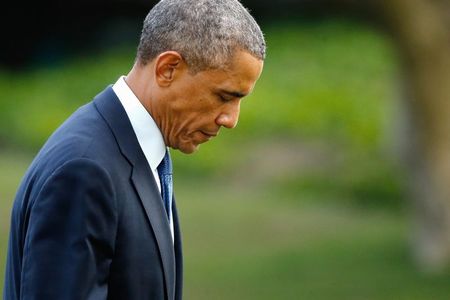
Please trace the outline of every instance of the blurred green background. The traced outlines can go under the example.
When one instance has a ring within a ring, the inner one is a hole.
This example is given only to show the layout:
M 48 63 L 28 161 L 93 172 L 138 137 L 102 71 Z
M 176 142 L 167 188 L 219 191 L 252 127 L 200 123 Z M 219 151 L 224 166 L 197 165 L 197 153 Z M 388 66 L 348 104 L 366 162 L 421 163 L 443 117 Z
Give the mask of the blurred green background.
M 200 151 L 188 157 L 174 151 L 175 189 L 183 233 L 185 266 L 184 299 L 449 299 L 448 274 L 428 275 L 420 273 L 412 263 L 409 247 L 410 221 L 404 169 L 399 166 L 395 147 L 397 111 L 398 60 L 390 40 L 370 26 L 346 19 L 329 18 L 319 21 L 290 22 L 282 21 L 261 24 L 267 38 L 268 54 L 263 74 L 252 95 L 243 101 L 240 121 L 236 130 L 222 130 L 219 137 L 201 147 Z M 79 55 L 52 65 L 45 65 L 18 72 L 0 70 L 0 292 L 2 293 L 10 209 L 20 179 L 34 155 L 52 131 L 79 106 L 89 101 L 106 86 L 131 69 L 136 44 L 127 44 L 87 55 Z

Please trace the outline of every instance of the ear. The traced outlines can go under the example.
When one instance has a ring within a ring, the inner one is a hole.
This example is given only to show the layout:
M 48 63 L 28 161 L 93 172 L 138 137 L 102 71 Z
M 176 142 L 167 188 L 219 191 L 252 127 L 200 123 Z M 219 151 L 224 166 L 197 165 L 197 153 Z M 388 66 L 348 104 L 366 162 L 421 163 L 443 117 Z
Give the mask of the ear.
M 156 58 L 155 63 L 155 76 L 157 84 L 161 86 L 169 86 L 177 76 L 177 72 L 180 72 L 184 66 L 184 62 L 181 55 L 175 51 L 167 51 L 162 53 Z

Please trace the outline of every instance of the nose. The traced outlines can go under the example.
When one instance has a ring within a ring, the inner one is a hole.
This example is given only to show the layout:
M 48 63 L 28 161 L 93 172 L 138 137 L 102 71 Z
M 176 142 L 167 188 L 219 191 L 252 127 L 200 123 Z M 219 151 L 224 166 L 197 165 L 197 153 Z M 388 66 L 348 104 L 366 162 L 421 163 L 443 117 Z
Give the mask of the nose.
M 235 100 L 227 102 L 219 115 L 216 120 L 216 124 L 220 126 L 222 126 L 229 129 L 235 128 L 238 122 L 240 110 L 240 99 L 235 99 Z

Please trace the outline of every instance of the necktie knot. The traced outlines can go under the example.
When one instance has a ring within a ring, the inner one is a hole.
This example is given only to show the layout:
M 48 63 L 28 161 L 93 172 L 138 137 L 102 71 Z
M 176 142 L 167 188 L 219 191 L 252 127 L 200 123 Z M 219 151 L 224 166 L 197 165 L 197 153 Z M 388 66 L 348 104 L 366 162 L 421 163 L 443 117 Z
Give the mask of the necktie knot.
M 172 175 L 172 164 L 169 151 L 167 149 L 166 152 L 163 158 L 163 159 L 157 168 L 158 173 L 160 176 L 163 175 Z

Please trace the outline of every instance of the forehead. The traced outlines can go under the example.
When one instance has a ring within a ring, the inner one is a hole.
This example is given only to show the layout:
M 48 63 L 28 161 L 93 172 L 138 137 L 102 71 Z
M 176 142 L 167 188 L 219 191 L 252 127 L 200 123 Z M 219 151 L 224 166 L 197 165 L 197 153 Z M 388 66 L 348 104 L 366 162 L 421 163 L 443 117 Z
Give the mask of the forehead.
M 246 95 L 251 92 L 262 71 L 263 65 L 263 61 L 256 58 L 247 52 L 243 51 L 237 51 L 233 56 L 226 68 L 203 71 L 197 74 L 204 78 L 206 84 L 212 85 L 212 88 L 217 88 L 240 93 Z

